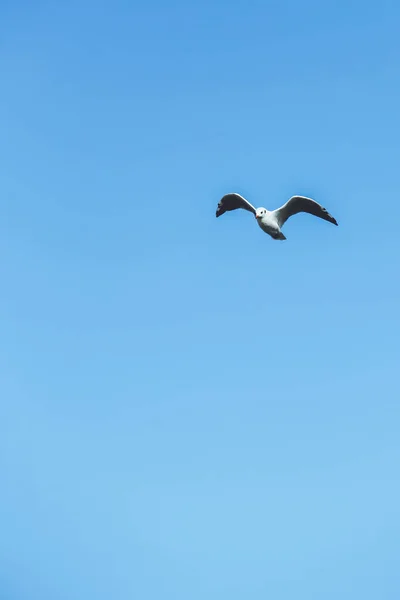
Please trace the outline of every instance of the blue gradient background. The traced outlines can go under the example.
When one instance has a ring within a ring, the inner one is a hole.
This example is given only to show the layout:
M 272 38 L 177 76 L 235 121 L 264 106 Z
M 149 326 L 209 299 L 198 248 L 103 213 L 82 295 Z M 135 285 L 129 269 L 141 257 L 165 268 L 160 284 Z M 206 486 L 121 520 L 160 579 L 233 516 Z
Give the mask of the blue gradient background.
M 400 70 L 399 6 L 392 2 L 254 2 L 76 2 L 0 2 L 0 254 L 0 595 L 3 600 L 250 599 L 398 600 L 400 592 L 399 369 Z M 274 242 L 260 231 L 251 215 L 241 211 L 215 219 L 216 202 L 227 191 L 239 191 L 255 204 L 274 209 L 296 193 L 314 196 L 339 220 L 339 228 L 302 214 L 285 225 L 286 243 Z

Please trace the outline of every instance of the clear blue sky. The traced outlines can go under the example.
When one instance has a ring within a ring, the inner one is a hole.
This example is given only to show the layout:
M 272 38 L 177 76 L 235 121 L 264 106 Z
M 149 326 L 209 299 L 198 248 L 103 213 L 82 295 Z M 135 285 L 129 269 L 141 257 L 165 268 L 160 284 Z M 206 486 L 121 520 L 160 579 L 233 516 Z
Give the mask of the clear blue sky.
M 400 441 L 400 323 L 399 319 L 400 119 L 400 7 L 393 2 L 249 1 L 95 2 L 1 2 L 0 7 L 0 228 L 1 324 L 0 349 L 0 596 L 2 600 L 234 600 L 251 599 L 398 600 L 400 592 Z M 296 216 L 285 224 L 286 242 L 275 242 L 260 231 L 251 215 L 242 211 L 215 218 L 216 203 L 228 191 L 239 191 L 255 204 L 275 209 L 293 194 L 311 195 L 339 220 L 338 228 L 307 215 Z

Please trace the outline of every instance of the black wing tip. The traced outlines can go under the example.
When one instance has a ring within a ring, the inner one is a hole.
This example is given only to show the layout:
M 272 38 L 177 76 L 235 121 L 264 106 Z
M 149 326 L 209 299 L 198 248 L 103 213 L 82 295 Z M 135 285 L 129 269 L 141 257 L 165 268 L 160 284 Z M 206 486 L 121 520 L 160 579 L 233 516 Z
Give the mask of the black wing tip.
M 338 223 L 336 219 L 330 214 L 326 208 L 322 207 L 322 209 L 326 216 L 328 221 L 335 225 L 336 226 L 338 226 Z
M 329 215 L 330 219 L 331 219 L 331 223 L 335 225 L 336 226 L 338 226 L 338 223 L 336 219 L 331 215 Z
M 221 216 L 226 212 L 230 210 L 229 201 L 229 197 L 233 194 L 227 193 L 229 194 L 226 194 L 219 200 L 216 211 L 216 216 L 217 218 Z
M 337 221 L 331 214 L 327 213 L 327 216 L 329 221 L 336 226 L 338 226 L 338 222 Z
M 217 218 L 221 216 L 225 211 L 224 210 L 220 204 L 218 204 L 216 212 L 216 216 Z

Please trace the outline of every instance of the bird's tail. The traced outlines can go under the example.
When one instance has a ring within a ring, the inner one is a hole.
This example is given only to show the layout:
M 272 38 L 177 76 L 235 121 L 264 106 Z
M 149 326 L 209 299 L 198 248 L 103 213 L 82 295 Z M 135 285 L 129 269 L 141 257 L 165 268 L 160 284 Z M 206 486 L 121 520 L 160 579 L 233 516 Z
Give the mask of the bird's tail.
M 280 233 L 276 235 L 275 239 L 278 240 L 285 240 L 287 239 L 282 232 L 278 232 Z

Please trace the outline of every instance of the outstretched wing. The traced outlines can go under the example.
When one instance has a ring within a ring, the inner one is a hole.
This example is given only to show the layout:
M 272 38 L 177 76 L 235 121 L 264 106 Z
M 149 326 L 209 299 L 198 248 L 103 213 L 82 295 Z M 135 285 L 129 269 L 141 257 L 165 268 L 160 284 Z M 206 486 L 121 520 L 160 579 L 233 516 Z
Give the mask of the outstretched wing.
M 309 198 L 301 196 L 293 196 L 280 208 L 273 211 L 278 221 L 279 227 L 282 227 L 286 220 L 292 216 L 301 212 L 305 212 L 325 220 L 335 225 L 338 225 L 336 219 L 323 207 L 315 201 Z
M 220 216 L 226 212 L 241 208 L 253 213 L 255 215 L 257 210 L 244 198 L 240 195 L 236 193 L 230 193 L 223 196 L 219 202 L 216 212 L 216 217 Z

